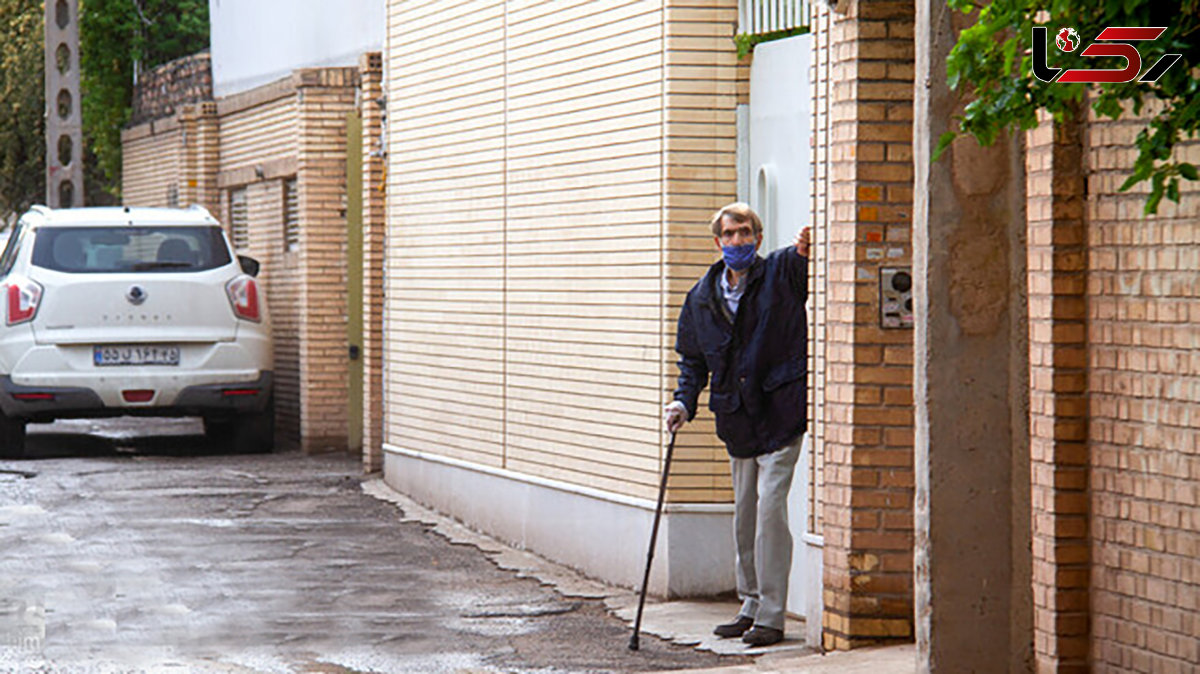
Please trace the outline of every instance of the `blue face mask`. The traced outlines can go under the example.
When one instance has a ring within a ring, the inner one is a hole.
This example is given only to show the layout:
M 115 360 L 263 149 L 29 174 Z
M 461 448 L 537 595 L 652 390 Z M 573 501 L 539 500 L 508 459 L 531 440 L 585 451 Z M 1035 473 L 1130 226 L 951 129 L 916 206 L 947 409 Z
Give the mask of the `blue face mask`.
M 751 243 L 738 246 L 722 246 L 723 256 L 726 266 L 734 271 L 739 272 L 748 268 L 752 263 L 756 255 L 757 244 Z

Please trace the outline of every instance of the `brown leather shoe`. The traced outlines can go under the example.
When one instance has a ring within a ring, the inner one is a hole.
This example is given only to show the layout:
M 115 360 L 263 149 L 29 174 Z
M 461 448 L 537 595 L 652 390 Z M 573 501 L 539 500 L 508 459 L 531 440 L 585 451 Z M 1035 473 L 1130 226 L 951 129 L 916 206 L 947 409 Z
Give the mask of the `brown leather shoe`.
M 713 631 L 714 634 L 723 638 L 731 638 L 741 636 L 753 626 L 753 619 L 751 618 L 739 615 L 733 622 L 719 625 Z
M 783 638 L 783 631 L 778 629 L 756 625 L 742 636 L 742 641 L 752 646 L 759 647 L 772 645 L 780 642 Z

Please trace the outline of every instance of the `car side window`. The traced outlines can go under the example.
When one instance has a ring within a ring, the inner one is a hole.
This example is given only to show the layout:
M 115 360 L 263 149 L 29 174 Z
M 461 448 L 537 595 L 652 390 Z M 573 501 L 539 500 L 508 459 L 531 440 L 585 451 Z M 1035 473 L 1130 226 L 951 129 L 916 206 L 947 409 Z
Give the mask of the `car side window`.
M 20 242 L 26 228 L 22 222 L 18 221 L 14 226 L 3 252 L 0 256 L 0 278 L 7 276 L 10 272 L 16 260 Z

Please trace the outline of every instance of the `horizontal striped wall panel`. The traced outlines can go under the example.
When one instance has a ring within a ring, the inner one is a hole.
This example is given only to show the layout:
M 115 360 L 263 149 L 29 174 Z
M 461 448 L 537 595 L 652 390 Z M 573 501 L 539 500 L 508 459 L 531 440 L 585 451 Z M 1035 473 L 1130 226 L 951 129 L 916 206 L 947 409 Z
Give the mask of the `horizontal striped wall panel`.
M 287 96 L 277 100 L 230 114 L 220 120 L 220 150 L 219 171 L 226 171 L 251 165 L 264 159 L 295 155 L 297 151 L 296 138 L 298 115 L 295 96 Z
M 656 493 L 664 446 L 660 415 L 669 390 L 670 344 L 681 291 L 675 275 L 701 274 L 711 260 L 711 239 L 702 235 L 711 204 L 733 191 L 735 138 L 723 112 L 705 114 L 705 107 L 735 105 L 737 68 L 706 85 L 696 80 L 721 64 L 703 57 L 732 43 L 711 21 L 736 20 L 736 3 L 716 2 L 729 12 L 689 9 L 680 15 L 692 26 L 671 28 L 671 5 L 660 0 L 524 0 L 432 3 L 392 0 L 389 5 L 389 42 L 413 47 L 390 52 L 389 236 L 414 253 L 388 259 L 387 441 L 400 446 L 647 499 Z M 708 419 L 697 421 L 681 439 L 669 497 L 675 501 L 728 501 L 728 461 Z M 663 234 L 686 226 L 698 226 L 700 235 L 664 242 Z M 685 54 L 673 61 L 663 50 L 668 33 Z M 479 416 L 470 424 L 454 424 L 464 412 Z
M 124 158 L 122 166 L 122 202 L 128 206 L 168 206 L 168 193 L 171 185 L 178 189 L 176 182 L 180 174 L 181 134 L 180 127 L 176 126 L 170 130 L 124 142 L 123 147 Z
M 707 221 L 715 210 L 736 199 L 736 80 L 746 74 L 738 68 L 729 27 L 737 18 L 737 2 L 698 2 L 686 0 L 666 0 L 666 30 L 668 43 L 676 47 L 665 52 L 667 75 L 664 94 L 665 138 L 665 198 L 668 213 L 665 224 L 668 244 L 664 252 L 664 301 L 668 304 L 661 326 L 667 345 L 673 347 L 678 313 L 686 293 L 718 257 Z M 701 459 L 690 462 L 686 489 L 694 495 L 704 493 L 731 498 L 728 470 L 707 470 L 719 459 L 725 459 L 723 445 L 714 437 L 712 416 L 703 397 L 696 419 L 681 432 L 678 442 L 693 456 L 713 457 L 710 463 Z M 678 376 L 677 355 L 671 349 L 664 354 L 664 395 L 669 395 Z M 687 38 L 683 44 L 674 41 Z
M 386 269 L 385 354 L 385 441 L 393 445 L 495 467 L 503 466 L 504 411 L 503 222 L 504 193 L 503 2 L 393 2 L 389 27 L 390 42 L 413 47 L 390 50 L 388 91 L 388 242 L 403 241 L 403 249 L 392 244 Z

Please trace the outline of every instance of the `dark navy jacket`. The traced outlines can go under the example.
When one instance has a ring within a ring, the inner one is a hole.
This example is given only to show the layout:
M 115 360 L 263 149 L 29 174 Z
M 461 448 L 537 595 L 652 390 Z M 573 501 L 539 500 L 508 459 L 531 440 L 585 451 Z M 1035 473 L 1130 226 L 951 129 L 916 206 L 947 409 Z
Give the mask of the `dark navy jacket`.
M 676 349 L 680 356 L 678 386 L 673 396 L 687 407 L 689 420 L 696 415 L 698 396 L 711 379 L 709 407 L 715 412 L 717 432 L 732 457 L 745 458 L 770 453 L 792 442 L 806 430 L 807 370 L 807 334 L 805 310 L 807 295 L 807 258 L 801 257 L 792 245 L 774 252 L 767 259 L 757 258 L 747 272 L 746 287 L 735 316 L 730 316 L 719 285 L 720 274 L 726 273 L 724 261 L 718 261 L 688 293 L 678 321 Z

